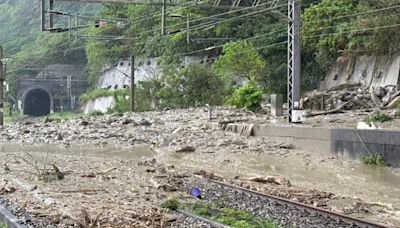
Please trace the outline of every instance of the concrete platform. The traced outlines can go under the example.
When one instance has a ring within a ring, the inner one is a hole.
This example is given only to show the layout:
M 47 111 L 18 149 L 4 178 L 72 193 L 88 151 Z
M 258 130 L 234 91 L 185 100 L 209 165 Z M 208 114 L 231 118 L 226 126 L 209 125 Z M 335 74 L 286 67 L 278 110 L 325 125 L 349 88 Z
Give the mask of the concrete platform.
M 299 149 L 315 152 L 331 153 L 346 156 L 353 159 L 358 159 L 362 155 L 381 153 L 389 164 L 394 167 L 400 167 L 400 131 L 382 130 L 367 130 L 331 128 L 324 128 L 306 127 L 299 125 L 282 126 L 262 125 L 255 125 L 249 135 L 269 138 L 276 141 L 290 143 L 294 146 Z M 250 124 L 229 124 L 226 129 L 238 132 L 243 132 L 243 129 L 249 129 Z

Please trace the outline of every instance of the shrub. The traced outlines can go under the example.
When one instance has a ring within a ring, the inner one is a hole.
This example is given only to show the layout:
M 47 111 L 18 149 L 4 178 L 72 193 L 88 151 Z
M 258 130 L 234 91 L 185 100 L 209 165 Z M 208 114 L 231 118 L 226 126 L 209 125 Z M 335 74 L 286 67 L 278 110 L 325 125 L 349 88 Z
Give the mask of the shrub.
M 262 91 L 258 85 L 257 82 L 253 81 L 248 81 L 245 85 L 236 89 L 232 96 L 227 100 L 228 104 L 234 105 L 238 108 L 243 108 L 243 107 L 250 111 L 257 111 L 261 109 L 262 95 Z
M 105 114 L 104 113 L 100 111 L 96 110 L 93 111 L 88 113 L 87 116 L 93 117 L 97 116 L 101 116 Z
M 167 208 L 171 210 L 175 210 L 179 208 L 180 204 L 179 200 L 177 198 L 173 197 L 171 198 L 170 198 L 161 204 L 162 209 L 163 208 Z
M 361 160 L 363 164 L 370 165 L 387 166 L 387 164 L 382 154 L 378 153 L 373 154 L 365 155 L 361 156 Z
M 373 114 L 364 118 L 364 122 L 370 125 L 371 125 L 372 122 L 386 122 L 392 120 L 393 118 L 382 112 L 377 112 Z
M 79 99 L 79 100 L 82 105 L 85 104 L 90 101 L 100 97 L 105 97 L 112 96 L 114 92 L 114 91 L 109 90 L 105 89 L 95 89 L 81 95 Z

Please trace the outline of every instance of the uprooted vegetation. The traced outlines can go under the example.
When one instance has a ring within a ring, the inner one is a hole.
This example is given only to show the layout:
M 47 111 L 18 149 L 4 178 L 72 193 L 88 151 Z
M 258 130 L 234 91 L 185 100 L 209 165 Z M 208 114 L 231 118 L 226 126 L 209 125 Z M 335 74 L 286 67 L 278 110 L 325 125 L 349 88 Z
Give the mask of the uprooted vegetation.
M 24 170 L 24 172 L 31 174 L 37 177 L 38 180 L 48 182 L 59 180 L 63 180 L 65 175 L 58 167 L 56 164 L 52 164 L 45 162 L 47 161 L 41 162 L 40 162 L 32 155 L 28 153 L 25 153 L 25 156 L 20 156 L 14 155 L 14 159 L 18 162 L 20 163 L 21 161 L 26 165 L 27 165 L 32 168 L 33 171 Z

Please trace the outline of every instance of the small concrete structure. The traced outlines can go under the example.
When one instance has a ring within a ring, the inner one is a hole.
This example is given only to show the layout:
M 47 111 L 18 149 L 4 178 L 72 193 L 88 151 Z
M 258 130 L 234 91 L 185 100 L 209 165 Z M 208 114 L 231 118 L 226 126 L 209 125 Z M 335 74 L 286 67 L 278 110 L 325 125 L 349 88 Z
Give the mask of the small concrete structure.
M 271 97 L 271 115 L 274 116 L 283 116 L 283 96 L 280 94 L 272 94 Z
M 400 136 L 400 131 L 384 130 L 382 129 L 370 130 L 330 128 L 322 128 L 291 126 L 282 126 L 258 125 L 253 127 L 253 135 L 257 137 L 264 137 L 273 140 L 290 143 L 295 147 L 299 149 L 320 153 L 332 153 L 348 157 L 354 159 L 358 159 L 362 155 L 366 155 L 378 153 L 382 154 L 385 160 L 393 167 L 400 167 Z M 248 128 L 250 124 L 228 124 L 227 129 L 240 133 L 243 128 Z

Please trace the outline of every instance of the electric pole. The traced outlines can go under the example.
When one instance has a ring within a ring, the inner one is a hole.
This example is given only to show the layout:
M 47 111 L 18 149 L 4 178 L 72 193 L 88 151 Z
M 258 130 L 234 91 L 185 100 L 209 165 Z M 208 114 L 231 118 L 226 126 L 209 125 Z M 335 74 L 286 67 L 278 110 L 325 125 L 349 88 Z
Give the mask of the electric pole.
M 166 16 L 167 11 L 166 13 L 167 9 L 167 0 L 163 0 L 162 11 L 162 24 L 161 33 L 162 35 L 166 35 L 166 17 L 167 15 Z
M 133 54 L 131 57 L 130 55 L 131 67 L 131 73 L 130 94 L 130 99 L 131 97 L 130 106 L 130 111 L 133 112 L 135 111 L 135 66 L 135 60 Z
M 0 126 L 3 126 L 4 124 L 4 83 L 5 77 L 3 69 L 3 49 L 1 45 L 0 48 Z
M 291 124 L 293 121 L 293 110 L 299 109 L 300 97 L 300 89 L 301 67 L 301 58 L 300 35 L 300 31 L 301 21 L 300 17 L 301 13 L 301 0 L 288 0 L 288 64 L 288 120 Z

